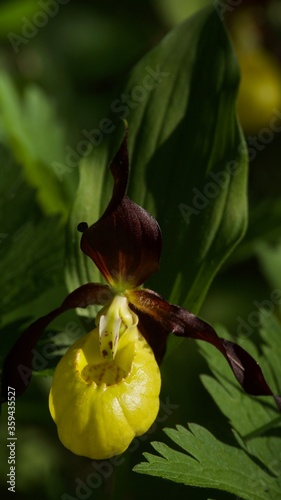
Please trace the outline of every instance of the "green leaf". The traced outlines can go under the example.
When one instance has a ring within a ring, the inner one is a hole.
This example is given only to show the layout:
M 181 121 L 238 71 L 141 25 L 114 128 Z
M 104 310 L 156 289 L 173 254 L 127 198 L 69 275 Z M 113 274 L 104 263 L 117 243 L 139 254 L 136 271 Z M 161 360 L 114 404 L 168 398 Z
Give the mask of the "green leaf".
M 3 35 L 8 36 L 15 35 L 21 31 L 23 26 L 23 17 L 30 18 L 34 13 L 38 12 L 38 3 L 34 0 L 16 0 L 11 3 L 10 2 L 6 2 L 0 6 L 0 31 Z
M 160 272 L 150 281 L 150 286 L 170 300 L 196 311 L 200 306 L 213 277 L 244 233 L 246 221 L 246 192 L 247 164 L 243 140 L 235 117 L 235 101 L 238 83 L 238 71 L 235 59 L 223 26 L 213 8 L 207 8 L 178 26 L 170 33 L 132 69 L 125 88 L 112 104 L 112 135 L 114 135 L 114 121 L 126 118 L 129 123 L 129 148 L 132 167 L 128 195 L 157 218 L 163 231 L 163 252 Z M 82 161 L 80 172 L 80 186 L 74 208 L 69 236 L 77 249 L 80 236 L 74 230 L 77 221 L 85 220 L 90 224 L 98 219 L 110 191 L 111 176 L 106 167 L 109 157 L 104 151 L 105 142 L 95 149 L 90 159 Z M 84 282 L 92 273 L 93 263 L 76 252 L 75 258 L 71 258 L 68 270 L 70 288 Z
M 236 495 L 240 498 L 248 500 L 274 500 L 280 497 L 281 489 L 280 467 L 281 447 L 281 417 L 273 401 L 268 398 L 251 397 L 244 392 L 230 374 L 228 364 L 214 348 L 200 343 L 200 350 L 204 355 L 215 377 L 203 375 L 202 380 L 209 393 L 231 424 L 236 442 L 234 447 L 220 441 L 204 428 L 191 423 L 187 429 L 177 425 L 177 430 L 165 429 L 166 433 L 172 441 L 187 453 L 182 453 L 162 443 L 152 443 L 155 450 L 161 455 L 144 454 L 148 462 L 141 463 L 135 467 L 134 471 L 172 480 L 193 486 L 220 489 Z M 258 357 L 257 350 L 250 340 L 244 341 L 242 345 L 258 359 L 268 381 L 274 390 L 280 393 L 281 326 L 277 320 L 267 313 L 261 315 L 262 324 L 261 333 L 264 344 L 262 348 L 263 355 Z M 218 329 L 221 336 L 229 337 L 225 331 Z
M 34 376 L 39 377 L 53 377 L 55 369 L 56 368 L 51 368 L 47 369 L 39 371 L 34 371 L 32 372 Z
M 40 88 L 34 85 L 26 87 L 22 99 L 18 94 L 17 90 L 8 75 L 0 73 L 0 108 L 2 132 L 2 138 L 11 149 L 19 165 L 23 166 L 26 178 L 31 185 L 38 190 L 38 200 L 45 211 L 49 214 L 60 213 L 64 218 L 68 215 L 71 197 L 75 184 L 75 173 L 65 178 L 63 184 L 56 170 L 56 163 L 65 161 L 65 154 L 63 149 L 64 135 L 62 128 L 58 122 L 53 105 Z
M 277 393 L 281 394 L 281 370 L 280 366 L 281 352 L 281 326 L 280 322 L 274 314 L 268 310 L 264 309 L 261 309 L 260 314 L 260 321 L 261 325 L 260 329 L 260 333 L 263 343 L 262 349 L 263 355 L 267 362 L 268 367 L 267 372 L 267 377 L 272 387 Z
M 271 245 L 265 242 L 260 241 L 258 245 L 256 245 L 256 252 L 260 265 L 261 270 L 271 286 L 280 290 L 281 286 L 281 253 L 280 230 L 280 217 L 279 220 L 279 236 L 275 243 Z M 280 306 L 280 299 L 279 304 Z
M 138 464 L 133 471 L 141 473 L 164 478 L 191 486 L 217 489 L 229 492 L 247 500 L 261 500 L 278 498 L 279 489 L 275 479 L 257 465 L 244 450 L 222 443 L 203 427 L 191 423 L 186 430 L 182 425 L 174 429 L 165 429 L 166 433 L 173 442 L 187 453 L 182 453 L 162 443 L 156 442 L 152 443 L 153 448 L 162 456 L 156 456 L 149 453 L 143 454 L 148 461 Z
M 148 92 L 139 106 L 131 110 L 128 119 L 130 128 L 132 168 L 129 193 L 134 200 L 156 215 L 162 229 L 164 241 L 161 268 L 162 272 L 153 281 L 154 288 L 164 294 L 169 300 L 196 311 L 202 302 L 208 287 L 219 267 L 244 233 L 246 220 L 246 182 L 247 170 L 242 138 L 235 118 L 235 103 L 238 81 L 238 69 L 226 34 L 216 12 L 208 7 L 177 27 L 149 54 L 133 70 L 127 89 L 128 94 L 134 95 L 134 90 L 140 82 L 144 81 L 144 75 L 158 67 L 165 75 L 155 90 Z
M 228 264 L 233 264 L 255 255 L 260 256 L 260 249 L 262 252 L 263 246 L 270 246 L 267 244 L 276 244 L 280 239 L 281 202 L 280 198 L 263 199 L 255 206 L 249 209 L 249 222 L 245 236 L 229 260 Z
M 35 191 L 25 183 L 21 170 L 11 157 L 7 150 L 0 146 L 2 160 L 0 190 L 0 226 L 1 230 L 0 247 L 0 278 L 1 296 L 0 311 L 2 322 L 11 321 L 18 317 L 17 310 L 21 309 L 21 317 L 25 317 L 29 314 L 26 309 L 27 304 L 36 299 L 41 291 L 44 292 L 55 286 L 59 288 L 63 279 L 64 268 L 63 264 L 64 250 L 64 230 L 60 225 L 58 217 L 47 217 L 43 218 L 35 199 Z
M 281 422 L 280 414 L 277 410 L 274 401 L 267 397 L 251 397 L 243 391 L 233 378 L 229 370 L 229 366 L 221 356 L 215 352 L 215 349 L 200 343 L 200 350 L 203 354 L 216 378 L 205 375 L 202 376 L 203 383 L 221 410 L 230 422 L 232 427 L 245 439 L 249 436 L 263 432 L 274 427 L 275 423 Z M 249 339 L 241 339 L 239 344 L 251 354 L 257 361 L 260 365 L 267 381 L 275 393 L 281 393 L 280 379 L 281 375 L 280 365 L 281 349 L 281 328 L 279 323 L 270 316 L 261 314 L 260 318 L 263 325 L 261 331 L 264 341 L 261 355 L 257 349 Z M 219 335 L 225 338 L 230 338 L 227 332 L 221 328 L 217 328 Z M 279 386 L 276 384 L 279 379 Z
M 207 360 L 209 365 L 216 377 L 215 379 L 206 375 L 202 376 L 203 383 L 221 410 L 228 419 L 231 425 L 242 437 L 241 443 L 245 450 L 262 463 L 273 474 L 279 476 L 275 486 L 279 488 L 279 496 L 281 491 L 280 474 L 281 432 L 281 417 L 273 402 L 265 398 L 254 398 L 246 394 L 229 378 L 228 367 L 213 350 L 207 352 L 206 348 L 203 344 L 200 348 Z M 275 393 L 280 394 L 281 390 L 280 380 L 281 374 L 280 366 L 281 346 L 281 326 L 277 319 L 266 310 L 260 310 L 260 317 L 261 326 L 260 333 L 263 341 L 262 348 L 262 355 L 258 355 L 258 351 L 249 339 L 242 341 L 243 347 L 253 354 L 258 361 L 264 373 L 269 384 Z M 271 492 L 264 498 L 275 498 Z M 222 331 L 221 335 L 228 337 L 227 333 Z M 259 484 L 261 479 L 257 475 Z
M 100 146 L 95 148 L 91 157 L 82 159 L 79 166 L 79 183 L 75 200 L 71 213 L 68 227 L 66 275 L 66 280 L 69 290 L 71 291 L 77 288 L 82 284 L 90 282 L 104 282 L 104 279 L 96 267 L 88 257 L 81 252 L 80 247 L 80 242 L 81 234 L 77 230 L 77 226 L 80 222 L 85 221 L 91 223 L 95 221 L 104 210 L 111 196 L 111 191 L 113 183 L 108 170 L 108 165 L 113 155 L 113 151 L 116 152 L 121 142 L 124 132 L 123 123 L 119 131 L 112 135 L 102 142 Z M 95 316 L 97 312 L 96 308 L 93 306 L 79 311 L 81 316 Z
M 190 0 L 187 2 L 184 0 L 156 0 L 156 7 L 159 11 L 161 15 L 165 20 L 168 26 L 177 24 L 193 14 L 201 8 L 211 3 L 210 0 Z

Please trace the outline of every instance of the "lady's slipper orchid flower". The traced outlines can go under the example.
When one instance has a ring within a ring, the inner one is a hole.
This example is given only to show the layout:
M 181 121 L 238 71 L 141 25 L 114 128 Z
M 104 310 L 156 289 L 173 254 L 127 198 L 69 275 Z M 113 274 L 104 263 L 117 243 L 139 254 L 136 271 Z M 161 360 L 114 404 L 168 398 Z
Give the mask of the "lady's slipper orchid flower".
M 238 381 L 247 393 L 254 395 L 273 395 L 257 363 L 247 352 L 237 345 L 218 336 L 212 327 L 185 309 L 169 303 L 156 293 L 141 286 L 150 275 L 158 270 L 162 242 L 160 229 L 156 220 L 126 196 L 129 172 L 127 141 L 126 136 L 110 166 L 114 181 L 113 194 L 108 206 L 99 220 L 89 227 L 86 223 L 79 224 L 78 228 L 82 233 L 81 250 L 91 258 L 107 281 L 108 285 L 93 283 L 83 285 L 68 295 L 60 307 L 34 322 L 21 336 L 5 359 L 2 380 L 2 401 L 7 401 L 8 386 L 15 388 L 17 397 L 24 391 L 29 382 L 32 369 L 33 349 L 41 333 L 56 316 L 70 309 L 96 304 L 103 305 L 96 319 L 96 328 L 76 341 L 61 359 L 56 368 L 49 398 L 50 412 L 57 425 L 59 437 L 63 444 L 74 453 L 96 459 L 104 459 L 125 451 L 134 437 L 147 431 L 156 417 L 159 407 L 160 375 L 158 366 L 164 355 L 168 335 L 172 333 L 176 336 L 203 340 L 212 344 L 223 354 Z M 274 396 L 277 405 L 281 409 L 281 397 Z

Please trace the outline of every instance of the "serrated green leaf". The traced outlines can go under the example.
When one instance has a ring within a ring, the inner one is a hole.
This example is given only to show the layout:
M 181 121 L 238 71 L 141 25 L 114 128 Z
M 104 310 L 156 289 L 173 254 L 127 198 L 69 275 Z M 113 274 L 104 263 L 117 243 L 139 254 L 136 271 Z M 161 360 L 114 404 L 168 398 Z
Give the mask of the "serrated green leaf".
M 277 499 L 280 491 L 276 483 L 276 479 L 260 468 L 256 463 L 251 460 L 250 456 L 241 449 L 227 445 L 219 441 L 207 430 L 197 424 L 190 424 L 187 429 L 179 425 L 176 429 L 165 429 L 170 439 L 188 454 L 177 451 L 162 443 L 151 443 L 154 448 L 163 458 L 150 454 L 144 454 L 148 461 L 139 464 L 133 469 L 137 472 L 160 477 L 193 486 L 218 489 L 232 493 L 246 500 L 254 500 Z
M 125 89 L 112 104 L 111 109 L 115 120 L 126 118 L 129 123 L 129 148 L 132 167 L 128 194 L 136 202 L 145 208 L 157 218 L 163 231 L 163 252 L 160 272 L 151 281 L 151 287 L 172 301 L 197 311 L 211 281 L 220 266 L 244 233 L 246 218 L 246 192 L 247 164 L 243 140 L 235 118 L 235 101 L 238 83 L 238 71 L 234 56 L 222 24 L 214 10 L 208 8 L 177 27 L 137 64 L 130 73 Z M 102 143 L 94 152 L 91 158 L 84 160 L 81 165 L 80 186 L 72 215 L 70 235 L 76 254 L 70 258 L 68 270 L 70 290 L 86 281 L 88 277 L 96 277 L 91 260 L 86 259 L 78 252 L 80 237 L 74 229 L 78 221 L 85 220 L 91 224 L 99 218 L 112 179 L 107 168 L 109 156 L 103 149 L 106 143 Z M 198 209 L 195 198 L 200 191 L 206 200 L 204 208 Z M 195 211 L 188 222 L 185 206 Z M 237 170 L 231 173 L 229 169 L 235 162 Z M 217 190 L 214 197 L 212 189 Z
M 216 379 L 206 375 L 202 376 L 203 383 L 221 410 L 230 422 L 232 427 L 243 437 L 242 445 L 245 450 L 275 476 L 274 490 L 269 487 L 266 498 L 274 498 L 273 490 L 281 494 L 280 470 L 281 460 L 281 417 L 273 402 L 265 398 L 254 398 L 244 393 L 235 381 L 230 381 L 226 364 L 221 361 L 214 350 L 208 352 L 203 344 L 200 348 L 206 358 L 209 365 L 215 375 Z M 243 342 L 243 348 L 247 344 L 247 351 L 255 351 L 255 358 L 259 361 L 268 382 L 274 391 L 280 395 L 280 386 L 281 328 L 280 324 L 276 318 L 267 311 L 260 311 L 261 325 L 260 332 L 264 343 L 262 347 L 262 356 L 257 356 L 257 351 L 249 339 Z M 261 477 L 257 475 L 259 486 L 267 485 Z
M 228 365 L 222 357 L 218 355 L 215 349 L 200 343 L 200 349 L 216 378 L 205 375 L 201 377 L 204 385 L 226 417 L 228 418 L 233 428 L 245 439 L 250 436 L 264 432 L 272 428 L 281 421 L 280 415 L 273 400 L 267 397 L 252 397 L 245 393 L 231 375 Z M 241 343 L 242 347 L 252 354 L 259 363 L 269 384 L 276 393 L 280 393 L 280 385 L 276 387 L 275 380 L 280 380 L 281 334 L 278 336 L 276 329 L 275 339 L 270 347 L 262 346 L 263 355 L 259 354 L 257 349 L 249 339 L 245 340 Z M 267 343 L 274 329 L 268 329 L 266 335 L 263 331 L 263 338 Z M 261 315 L 261 319 L 269 325 L 273 323 L 277 329 L 277 324 L 272 320 Z M 229 338 L 228 334 L 225 330 L 219 329 L 220 335 L 225 338 Z M 280 326 L 278 331 L 281 333 Z
M 278 423 L 280 419 L 273 402 L 269 402 L 267 398 L 255 398 L 243 393 L 235 383 L 230 382 L 221 375 L 220 377 L 216 371 L 216 376 L 218 380 L 204 374 L 201 378 L 204 385 L 226 417 L 230 420 L 231 426 L 237 430 L 241 436 L 246 439 L 248 435 L 250 436 L 255 432 L 262 432 Z
M 165 429 L 166 434 L 177 446 L 185 451 L 187 455 L 162 443 L 151 443 L 159 455 L 143 454 L 149 463 L 142 463 L 136 466 L 134 471 L 165 478 L 192 486 L 220 489 L 236 495 L 240 498 L 250 500 L 274 500 L 280 497 L 281 491 L 281 416 L 273 401 L 266 397 L 260 398 L 250 396 L 243 392 L 229 372 L 229 366 L 217 351 L 209 346 L 199 343 L 201 351 L 204 355 L 215 377 L 203 374 L 202 381 L 214 400 L 231 424 L 237 445 L 233 447 L 220 441 L 204 428 L 191 423 L 186 429 L 178 425 L 176 429 Z M 261 335 L 264 342 L 262 349 L 263 355 L 258 357 L 258 351 L 249 339 L 243 342 L 244 347 L 258 358 L 270 384 L 275 378 L 270 379 L 270 372 L 275 376 L 276 381 L 281 381 L 280 362 L 275 366 L 275 353 L 280 361 L 281 353 L 281 325 L 271 314 L 261 315 L 262 321 Z M 219 334 L 226 338 L 230 337 L 222 328 L 218 328 Z

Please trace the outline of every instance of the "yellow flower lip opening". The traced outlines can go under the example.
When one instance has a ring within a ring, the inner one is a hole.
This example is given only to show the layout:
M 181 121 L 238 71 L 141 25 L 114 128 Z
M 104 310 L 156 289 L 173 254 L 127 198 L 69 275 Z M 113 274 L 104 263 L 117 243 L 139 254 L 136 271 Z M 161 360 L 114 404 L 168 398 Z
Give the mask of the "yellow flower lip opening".
M 108 386 L 121 382 L 126 377 L 127 373 L 120 367 L 113 362 L 105 362 L 97 365 L 89 365 L 85 366 L 81 373 L 82 378 L 88 383 L 94 382 L 97 386 L 98 385 L 104 384 Z
M 114 359 L 103 355 L 99 326 L 89 333 L 76 341 L 62 358 L 56 368 L 49 398 L 49 406 L 52 417 L 56 423 L 59 437 L 64 446 L 76 454 L 95 459 L 105 459 L 122 453 L 127 449 L 134 437 L 145 433 L 155 420 L 159 409 L 159 396 L 161 384 L 160 372 L 152 350 L 136 326 L 136 317 L 127 304 L 127 299 L 123 296 L 117 299 L 118 310 L 122 319 L 119 331 L 119 337 Z M 100 311 L 100 316 L 108 313 L 110 307 Z M 113 318 L 113 309 L 108 314 Z M 127 327 L 130 322 L 133 326 Z
M 133 331 L 134 326 L 121 332 L 120 338 L 117 343 L 118 348 L 113 360 L 110 356 L 104 356 L 104 345 L 100 338 L 100 330 L 98 330 L 90 336 L 84 345 L 83 351 L 78 352 L 75 362 L 77 373 L 80 373 L 81 379 L 88 384 L 93 384 L 97 386 L 110 386 L 122 382 L 129 374 L 132 368 L 136 352 L 136 342 L 126 342 L 126 337 L 122 340 L 123 333 Z M 105 342 L 108 342 L 107 337 Z

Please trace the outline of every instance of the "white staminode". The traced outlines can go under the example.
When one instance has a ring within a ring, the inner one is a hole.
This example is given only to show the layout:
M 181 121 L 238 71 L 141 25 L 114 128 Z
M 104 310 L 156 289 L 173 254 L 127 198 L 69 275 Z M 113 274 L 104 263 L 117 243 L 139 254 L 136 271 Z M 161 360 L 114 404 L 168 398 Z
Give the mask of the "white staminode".
M 109 360 L 114 359 L 118 346 L 119 336 L 123 334 L 127 328 L 138 325 L 138 317 L 130 309 L 127 298 L 123 295 L 119 294 L 115 295 L 110 305 L 103 308 L 98 314 L 96 322 L 99 329 L 99 333 L 100 351 L 103 357 L 105 357 Z

